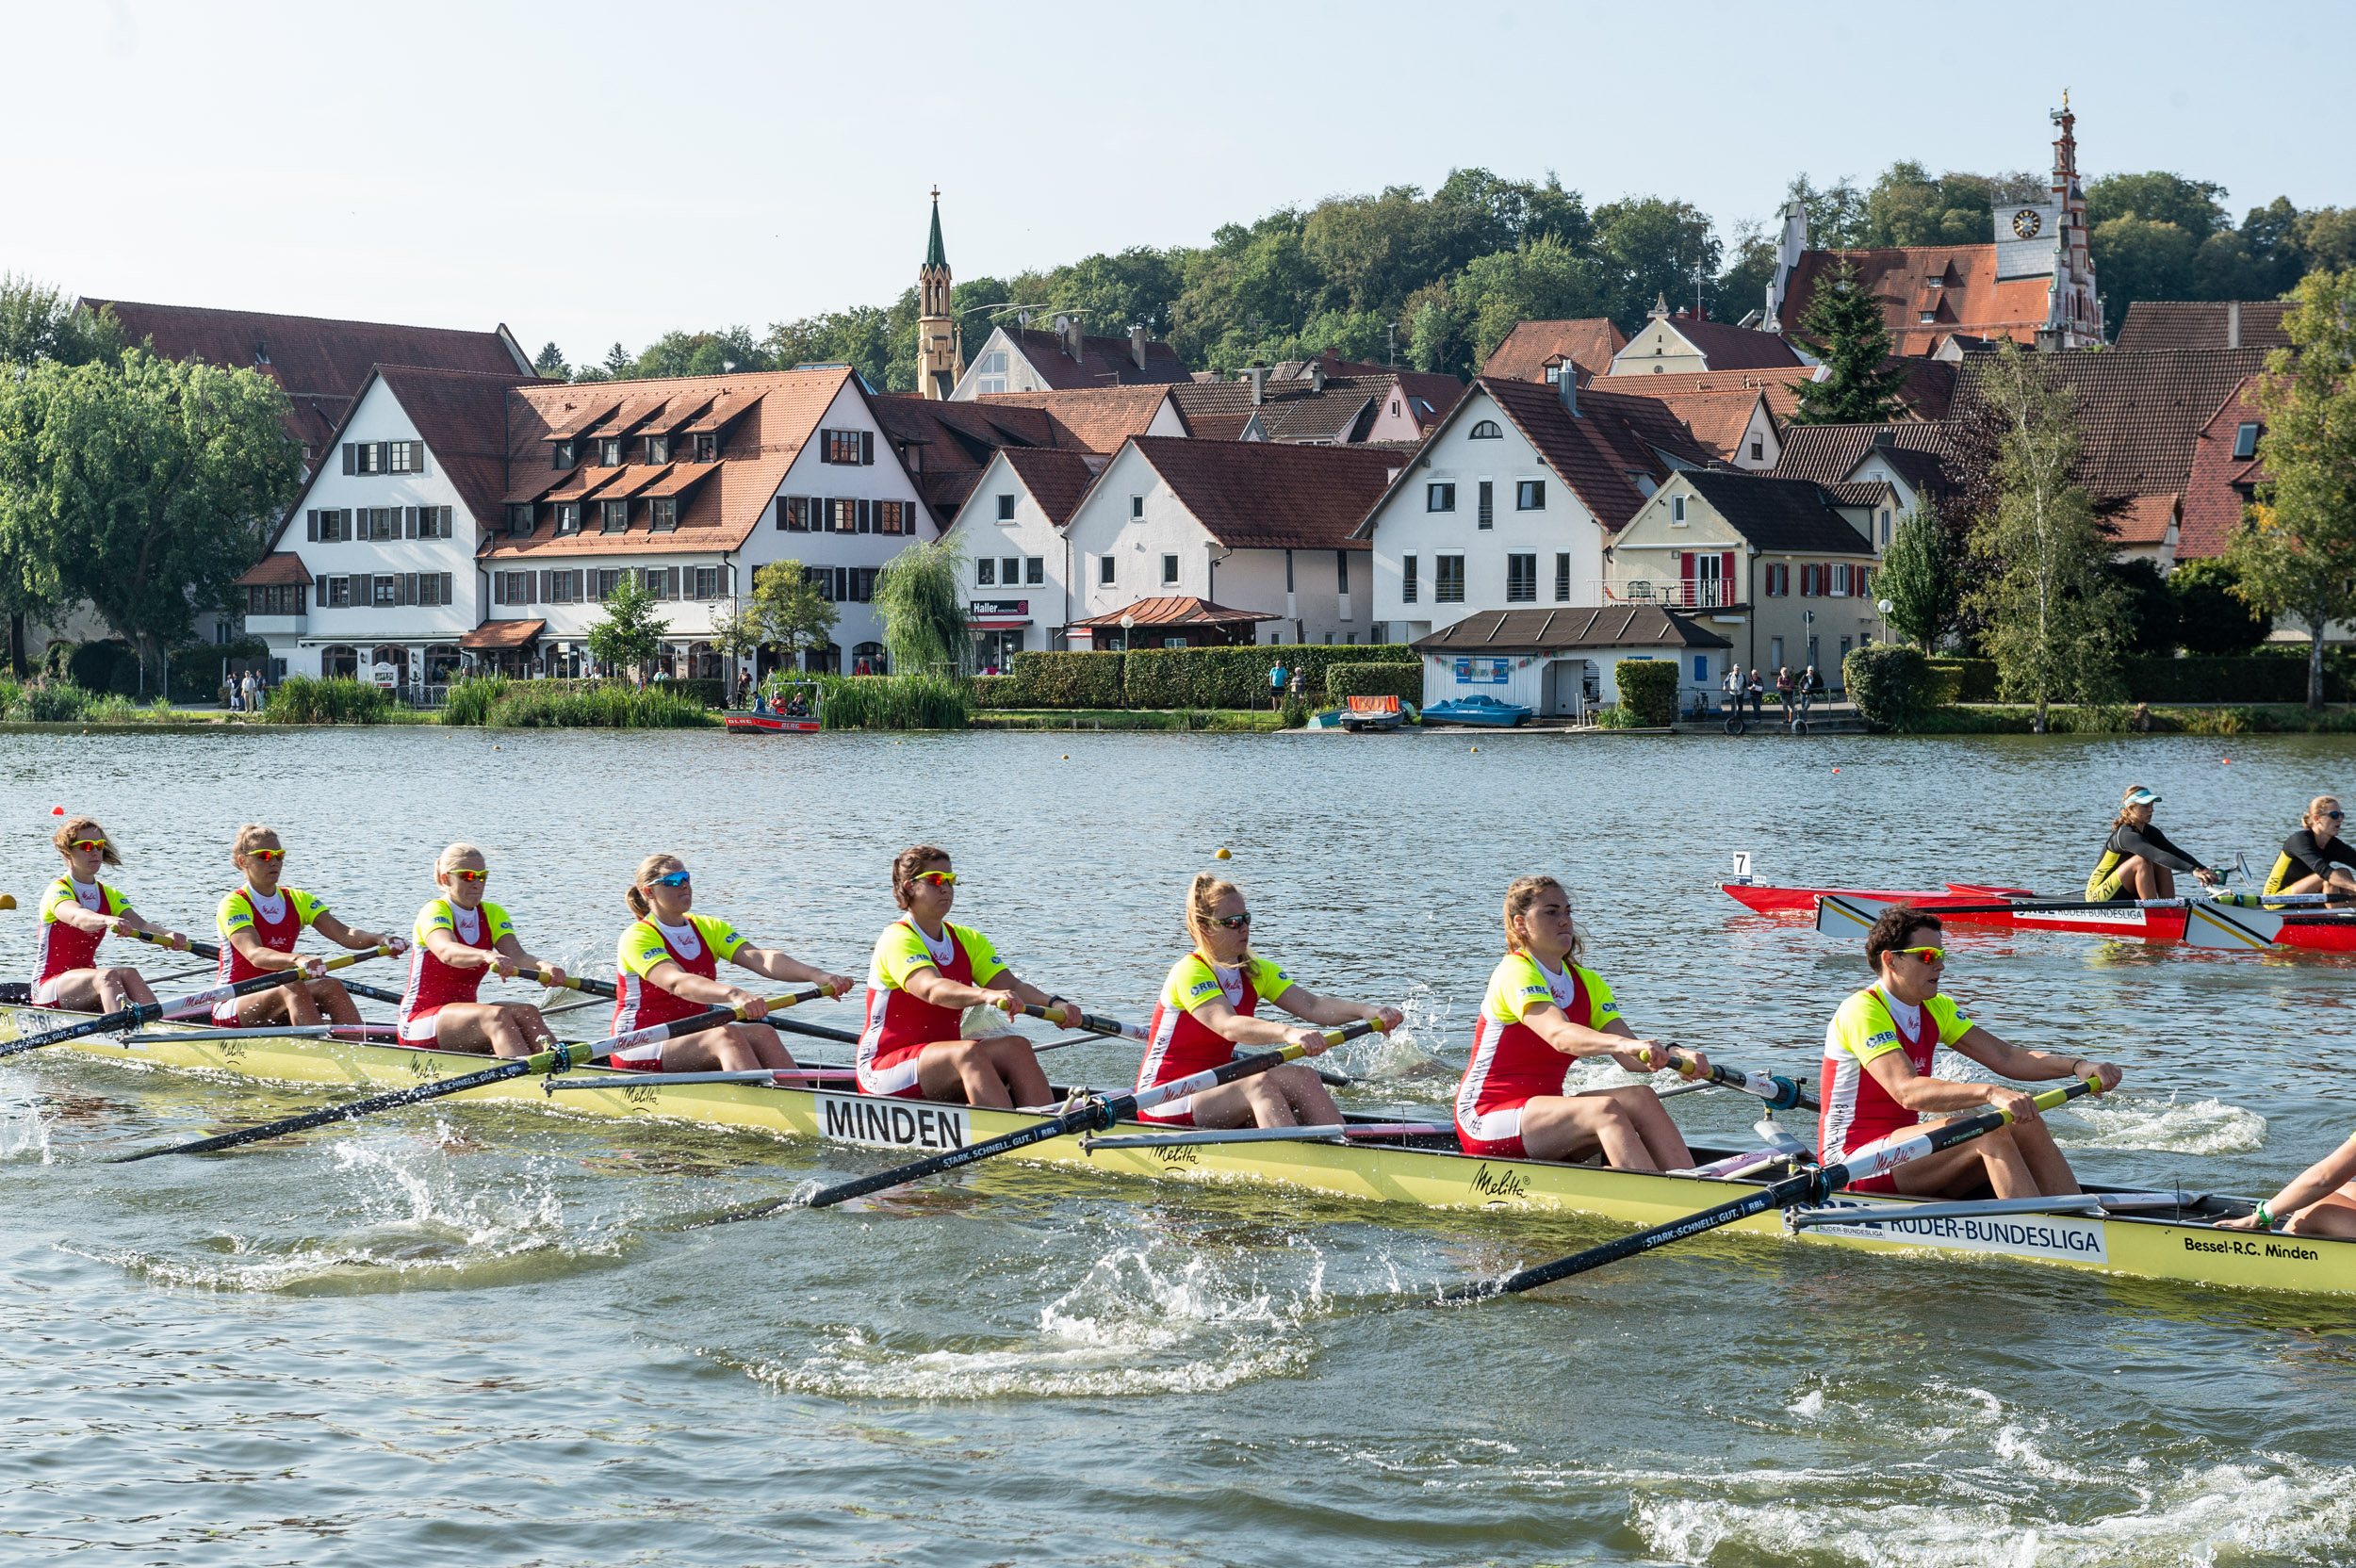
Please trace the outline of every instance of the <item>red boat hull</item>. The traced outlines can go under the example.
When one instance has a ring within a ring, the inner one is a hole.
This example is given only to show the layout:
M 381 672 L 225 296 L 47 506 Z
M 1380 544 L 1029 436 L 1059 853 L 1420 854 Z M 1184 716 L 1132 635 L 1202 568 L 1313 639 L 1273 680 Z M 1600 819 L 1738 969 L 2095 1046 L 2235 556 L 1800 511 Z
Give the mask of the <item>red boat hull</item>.
M 2114 909 L 1944 913 L 1955 906 L 1982 904 L 1993 898 L 2034 898 L 2024 890 L 1954 883 L 1939 891 L 1787 888 L 1726 882 L 1722 890 L 1755 911 L 1813 913 L 1820 896 L 1847 896 L 1887 903 L 1905 902 L 1922 908 L 1939 910 L 1950 924 L 2093 935 L 2112 939 L 2168 943 L 2183 941 L 2188 915 L 2183 909 L 2140 909 L 2123 906 Z M 2287 915 L 2276 944 L 2309 951 L 2356 952 L 2356 923 L 2342 916 L 2319 914 Z

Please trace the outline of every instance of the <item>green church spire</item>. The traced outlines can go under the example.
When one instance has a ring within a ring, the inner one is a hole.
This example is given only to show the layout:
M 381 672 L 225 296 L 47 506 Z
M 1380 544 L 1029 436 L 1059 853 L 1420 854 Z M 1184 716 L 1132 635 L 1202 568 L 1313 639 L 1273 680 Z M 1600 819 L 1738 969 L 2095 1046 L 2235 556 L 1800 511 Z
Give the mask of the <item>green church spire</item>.
M 933 204 L 929 242 L 924 266 L 945 268 L 947 264 L 941 232 L 938 203 L 939 197 L 938 187 L 931 191 Z

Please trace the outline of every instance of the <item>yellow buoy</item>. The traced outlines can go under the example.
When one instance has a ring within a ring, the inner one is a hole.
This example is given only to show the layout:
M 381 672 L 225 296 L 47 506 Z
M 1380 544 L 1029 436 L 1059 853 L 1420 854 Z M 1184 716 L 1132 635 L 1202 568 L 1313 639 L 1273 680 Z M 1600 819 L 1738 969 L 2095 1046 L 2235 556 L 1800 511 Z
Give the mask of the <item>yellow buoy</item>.
M 1215 858 L 1224 860 L 1232 858 L 1230 850 L 1225 847 L 1221 847 L 1216 851 Z
M 17 902 L 11 894 L 0 893 L 0 909 L 13 909 L 18 907 Z
M 1479 749 L 1477 745 L 1470 747 L 1470 752 L 1477 754 Z

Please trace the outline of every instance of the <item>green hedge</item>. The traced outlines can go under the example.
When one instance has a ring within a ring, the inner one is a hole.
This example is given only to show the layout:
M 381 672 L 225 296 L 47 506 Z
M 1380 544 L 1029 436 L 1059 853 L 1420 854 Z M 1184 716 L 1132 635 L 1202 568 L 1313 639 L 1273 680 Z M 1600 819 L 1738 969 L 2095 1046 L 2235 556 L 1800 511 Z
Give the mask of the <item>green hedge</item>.
M 2125 660 L 2123 670 L 2131 701 L 2155 703 L 2303 703 L 2307 695 L 2308 667 L 2304 647 L 2297 658 L 2265 653 L 2246 656 L 2141 657 Z M 2350 701 L 2349 684 L 2343 671 L 2328 659 L 2325 673 L 2325 694 L 2327 701 Z
M 1988 703 L 1997 701 L 1997 673 L 1994 660 L 1973 658 L 1935 658 L 1926 661 L 1931 671 L 1952 678 L 1953 694 L 1946 698 L 1947 702 Z
M 1615 680 L 1620 695 L 1620 706 L 1635 715 L 1641 727 L 1663 727 L 1673 725 L 1677 715 L 1678 665 L 1674 660 L 1622 660 L 1615 663 Z
M 603 683 L 587 689 L 557 690 L 559 686 L 577 687 L 583 683 L 546 681 L 511 681 L 490 709 L 486 723 L 493 727 L 590 727 L 642 728 L 695 727 L 714 723 L 700 701 L 661 687 L 638 688 L 623 682 Z
M 1011 678 L 1015 681 L 1021 708 L 1117 709 L 1125 706 L 1121 696 L 1123 654 L 1104 652 L 1023 652 L 1013 655 Z
M 1925 657 L 1914 646 L 1896 644 L 1868 644 L 1852 650 L 1845 659 L 1842 673 L 1846 689 L 1863 719 L 1879 728 L 1908 729 L 1940 701 L 1950 683 L 1942 674 L 1932 671 Z
M 708 710 L 721 710 L 727 706 L 728 699 L 728 681 L 716 678 L 682 678 L 666 679 L 659 683 L 663 691 L 695 700 Z
M 1423 699 L 1423 671 L 1420 663 L 1409 664 L 1391 662 L 1334 662 L 1328 667 L 1326 675 L 1329 695 L 1335 703 L 1353 695 L 1396 695 L 1404 703 L 1420 704 Z
M 1306 700 L 1315 703 L 1329 699 L 1327 670 L 1340 664 L 1407 664 L 1420 672 L 1420 656 L 1404 645 L 1286 645 L 1141 650 L 1125 653 L 1018 653 L 1012 662 L 1020 708 L 1141 709 L 1257 709 L 1269 700 L 1269 669 L 1276 664 L 1301 674 Z
M 973 677 L 970 682 L 972 707 L 977 710 L 1020 709 L 1022 705 L 1019 681 L 1013 675 Z
M 133 694 L 139 690 L 140 671 L 138 657 L 126 644 L 111 641 L 95 641 L 80 645 L 67 659 L 66 672 L 74 684 L 91 693 Z

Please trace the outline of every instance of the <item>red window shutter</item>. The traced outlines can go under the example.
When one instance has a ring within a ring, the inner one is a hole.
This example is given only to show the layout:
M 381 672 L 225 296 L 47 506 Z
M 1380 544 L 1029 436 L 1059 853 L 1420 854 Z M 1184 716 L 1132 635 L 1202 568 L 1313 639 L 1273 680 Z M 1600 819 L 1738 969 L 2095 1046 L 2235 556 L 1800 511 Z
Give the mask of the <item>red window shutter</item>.
M 1736 576 L 1736 554 L 1732 551 L 1722 552 L 1722 603 L 1731 604 L 1739 601 L 1741 596 L 1735 593 L 1733 586 Z
M 1693 553 L 1679 551 L 1678 555 L 1681 579 L 1685 583 L 1692 584 L 1696 573 L 1696 557 Z

